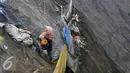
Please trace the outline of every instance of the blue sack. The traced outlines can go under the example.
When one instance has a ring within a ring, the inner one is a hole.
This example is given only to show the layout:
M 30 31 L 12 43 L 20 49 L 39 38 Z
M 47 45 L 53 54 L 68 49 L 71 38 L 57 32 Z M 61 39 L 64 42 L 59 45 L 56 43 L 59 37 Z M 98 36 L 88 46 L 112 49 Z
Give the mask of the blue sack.
M 66 46 L 67 44 L 68 49 L 71 54 L 74 54 L 73 43 L 72 37 L 71 34 L 69 27 L 65 24 L 64 25 L 63 32 L 63 36 Z
M 64 40 L 66 45 L 67 43 L 67 47 L 70 43 L 71 45 L 70 41 L 71 39 L 72 41 L 71 36 L 70 30 L 66 24 L 64 24 L 63 33 Z

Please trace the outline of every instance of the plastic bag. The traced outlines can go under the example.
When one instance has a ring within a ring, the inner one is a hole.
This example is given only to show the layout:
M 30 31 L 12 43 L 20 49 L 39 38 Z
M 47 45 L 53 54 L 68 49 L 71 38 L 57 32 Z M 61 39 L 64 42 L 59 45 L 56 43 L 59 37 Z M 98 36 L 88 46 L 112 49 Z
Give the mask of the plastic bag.
M 5 29 L 9 34 L 9 35 L 13 36 L 11 37 L 13 38 L 17 41 L 22 41 L 24 44 L 31 45 L 33 44 L 33 40 L 29 34 L 27 33 L 20 32 L 18 28 L 12 24 L 7 24 L 6 26 L 5 24 Z

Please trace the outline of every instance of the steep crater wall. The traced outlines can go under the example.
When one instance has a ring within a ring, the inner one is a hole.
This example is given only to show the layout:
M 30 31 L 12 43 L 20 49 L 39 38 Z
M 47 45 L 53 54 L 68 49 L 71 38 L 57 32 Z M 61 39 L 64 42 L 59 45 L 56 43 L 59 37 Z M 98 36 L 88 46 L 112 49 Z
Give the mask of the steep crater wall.
M 128 0 L 74 0 L 73 3 L 74 7 L 76 8 L 83 14 L 84 18 L 82 17 L 87 24 L 82 24 L 80 25 L 83 30 L 84 37 L 85 35 L 86 37 L 86 33 L 84 32 L 91 31 L 89 32 L 91 36 L 90 37 L 100 45 L 101 47 L 97 48 L 101 53 L 101 50 L 99 50 L 102 47 L 107 55 L 108 55 L 107 59 L 111 59 L 112 60 L 113 64 L 111 66 L 115 64 L 118 68 L 119 67 L 120 72 L 123 73 L 123 72 L 128 73 L 130 72 L 130 62 L 129 64 L 130 58 L 129 60 L 130 54 L 129 52 L 130 48 L 130 18 L 128 14 L 129 14 L 130 10 L 130 5 L 129 7 L 130 1 Z M 119 72 L 115 72 L 113 73 L 117 73 Z M 112 62 L 111 61 L 107 60 L 110 62 Z M 95 42 L 93 43 L 96 44 Z M 106 73 L 108 72 L 103 72 Z
M 122 1 L 125 3 L 123 4 L 122 2 L 121 4 L 122 0 L 118 1 L 117 0 L 113 1 L 114 0 L 109 1 L 105 0 L 106 1 L 100 0 L 91 0 L 93 1 L 85 0 L 74 0 L 73 3 L 74 7 L 78 10 L 76 10 L 79 14 L 82 21 L 79 26 L 80 28 L 81 33 L 87 43 L 85 48 L 84 49 L 80 48 L 80 53 L 79 51 L 80 57 L 80 65 L 77 71 L 77 73 L 117 73 L 123 73 L 124 72 L 129 73 L 129 62 L 128 64 L 129 59 L 127 59 L 129 56 L 129 26 L 129 18 L 127 15 L 127 14 L 129 11 L 127 4 L 129 4 L 130 3 L 128 0 Z M 52 17 L 47 15 L 45 15 L 49 17 L 45 19 L 42 17 L 45 17 L 42 13 L 44 14 L 43 9 L 38 9 L 40 8 L 36 5 L 39 3 L 35 2 L 35 0 L 31 1 L 27 0 L 20 0 L 18 1 L 14 0 L 10 0 L 9 3 L 12 7 L 12 8 L 17 9 L 21 12 L 20 13 L 28 17 L 32 23 L 33 27 L 36 26 L 36 28 L 43 28 L 44 25 L 41 24 L 45 23 L 43 24 L 50 24 L 54 22 L 50 21 L 51 20 L 55 20 L 56 14 L 52 14 Z M 89 54 L 85 52 L 85 49 L 87 49 L 91 52 Z M 23 18 L 23 23 L 24 21 L 29 22 L 24 19 Z M 24 17 L 22 15 L 18 17 Z M 49 22 L 48 22 L 45 20 L 49 20 Z M 15 12 L 14 15 L 16 14 Z

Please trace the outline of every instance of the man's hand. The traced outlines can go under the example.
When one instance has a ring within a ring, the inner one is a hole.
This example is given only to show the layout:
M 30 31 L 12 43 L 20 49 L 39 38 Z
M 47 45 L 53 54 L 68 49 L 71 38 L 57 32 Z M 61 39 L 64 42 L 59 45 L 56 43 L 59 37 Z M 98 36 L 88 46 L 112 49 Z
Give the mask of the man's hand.
M 44 38 L 46 34 L 46 32 L 44 32 L 38 37 L 40 38 Z

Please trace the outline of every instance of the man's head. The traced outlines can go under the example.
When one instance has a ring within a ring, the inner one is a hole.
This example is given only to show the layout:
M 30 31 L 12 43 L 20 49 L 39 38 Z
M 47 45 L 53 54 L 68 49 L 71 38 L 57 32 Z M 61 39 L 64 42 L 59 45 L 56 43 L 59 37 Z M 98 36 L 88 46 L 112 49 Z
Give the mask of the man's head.
M 47 34 L 49 34 L 53 32 L 53 30 L 51 26 L 46 26 L 45 32 L 46 30 Z

